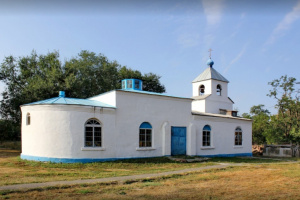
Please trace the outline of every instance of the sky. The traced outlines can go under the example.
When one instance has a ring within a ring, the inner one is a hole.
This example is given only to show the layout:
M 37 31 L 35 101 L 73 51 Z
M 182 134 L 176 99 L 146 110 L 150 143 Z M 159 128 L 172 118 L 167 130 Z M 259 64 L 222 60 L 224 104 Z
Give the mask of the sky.
M 15 57 L 28 56 L 34 50 L 39 54 L 45 54 L 49 52 L 58 51 L 63 62 L 77 56 L 80 51 L 86 50 L 105 55 L 111 61 L 115 60 L 122 65 L 146 73 L 152 72 L 161 76 L 161 82 L 165 87 L 168 95 L 187 97 L 192 97 L 192 81 L 207 68 L 206 62 L 209 57 L 209 48 L 213 50 L 211 56 L 216 70 L 229 80 L 228 95 L 235 102 L 234 107 L 241 114 L 249 111 L 253 105 L 264 104 L 266 109 L 276 114 L 275 105 L 276 101 L 266 96 L 271 88 L 267 83 L 284 75 L 295 78 L 300 82 L 300 0 L 162 0 L 113 0 L 109 1 L 93 0 L 59 0 L 45 1 L 29 0 L 25 1 L 15 0 L 0 0 L 0 63 L 4 62 L 4 58 L 11 55 Z M 6 88 L 3 82 L 0 86 L 0 93 Z

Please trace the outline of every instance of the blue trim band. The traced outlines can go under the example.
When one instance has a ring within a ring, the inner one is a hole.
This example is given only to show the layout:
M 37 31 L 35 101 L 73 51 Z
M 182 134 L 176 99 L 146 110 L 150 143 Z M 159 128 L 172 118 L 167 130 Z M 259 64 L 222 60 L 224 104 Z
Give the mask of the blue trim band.
M 60 163 L 84 163 L 101 162 L 112 161 L 121 160 L 134 159 L 151 158 L 155 158 L 162 157 L 164 156 L 150 157 L 140 157 L 120 158 L 59 158 L 45 157 L 33 156 L 21 154 L 21 159 L 35 161 L 47 162 Z M 252 153 L 240 153 L 238 154 L 226 154 L 206 155 L 196 155 L 194 156 L 209 157 L 236 157 L 240 156 L 247 157 L 252 157 Z M 167 155 L 165 156 L 169 156 L 171 155 Z
M 21 154 L 21 159 L 35 161 L 47 162 L 58 163 L 83 163 L 102 162 L 111 161 L 122 160 L 133 159 L 152 158 L 158 158 L 163 156 L 151 157 L 139 157 L 121 158 L 61 158 L 45 157 L 33 156 Z

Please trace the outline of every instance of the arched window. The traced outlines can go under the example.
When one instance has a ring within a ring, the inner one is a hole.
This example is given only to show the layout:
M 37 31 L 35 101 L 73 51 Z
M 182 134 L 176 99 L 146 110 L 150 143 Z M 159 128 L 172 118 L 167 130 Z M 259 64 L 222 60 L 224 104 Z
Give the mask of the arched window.
M 209 125 L 205 125 L 203 129 L 202 145 L 203 146 L 210 146 L 211 144 L 211 127 Z
M 89 119 L 85 124 L 85 146 L 88 147 L 101 147 L 102 138 L 101 137 L 101 125 L 99 121 L 95 119 Z
M 237 127 L 235 130 L 235 145 L 242 145 L 242 131 L 240 127 Z
M 26 118 L 26 125 L 30 125 L 31 121 L 30 113 L 27 113 Z
M 202 84 L 199 88 L 199 95 L 204 95 L 205 93 L 205 86 L 203 85 Z
M 151 124 L 147 122 L 144 122 L 140 125 L 139 130 L 139 147 L 151 147 L 152 145 L 152 128 Z
M 221 96 L 221 91 L 222 89 L 220 83 L 219 85 L 218 83 L 216 92 L 218 96 Z

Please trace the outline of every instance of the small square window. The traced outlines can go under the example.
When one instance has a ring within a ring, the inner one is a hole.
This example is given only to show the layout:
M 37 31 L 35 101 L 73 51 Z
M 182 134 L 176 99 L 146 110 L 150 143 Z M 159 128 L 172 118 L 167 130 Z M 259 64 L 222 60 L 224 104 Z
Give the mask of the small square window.
M 233 117 L 237 117 L 237 111 L 232 111 L 232 115 Z
M 132 88 L 132 80 L 127 80 L 127 88 Z
M 135 85 L 135 89 L 140 89 L 140 84 L 139 80 L 134 80 Z

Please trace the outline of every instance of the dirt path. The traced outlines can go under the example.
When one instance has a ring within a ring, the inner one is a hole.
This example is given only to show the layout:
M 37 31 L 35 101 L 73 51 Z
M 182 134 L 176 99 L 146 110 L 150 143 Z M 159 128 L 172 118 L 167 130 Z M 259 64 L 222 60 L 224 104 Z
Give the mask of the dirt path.
M 71 180 L 73 181 L 58 181 L 39 183 L 18 184 L 14 185 L 0 186 L 0 191 L 15 190 L 23 190 L 54 186 L 71 185 L 84 184 L 95 183 L 116 182 L 122 182 L 130 180 L 137 180 L 142 179 L 159 177 L 177 174 L 187 173 L 190 172 L 194 172 L 209 169 L 219 169 L 229 167 L 227 166 L 240 165 L 238 164 L 229 164 L 221 163 L 223 164 L 196 168 L 190 168 L 181 170 L 165 172 L 160 173 L 148 174 L 135 175 L 118 177 L 101 178 L 97 179 Z

